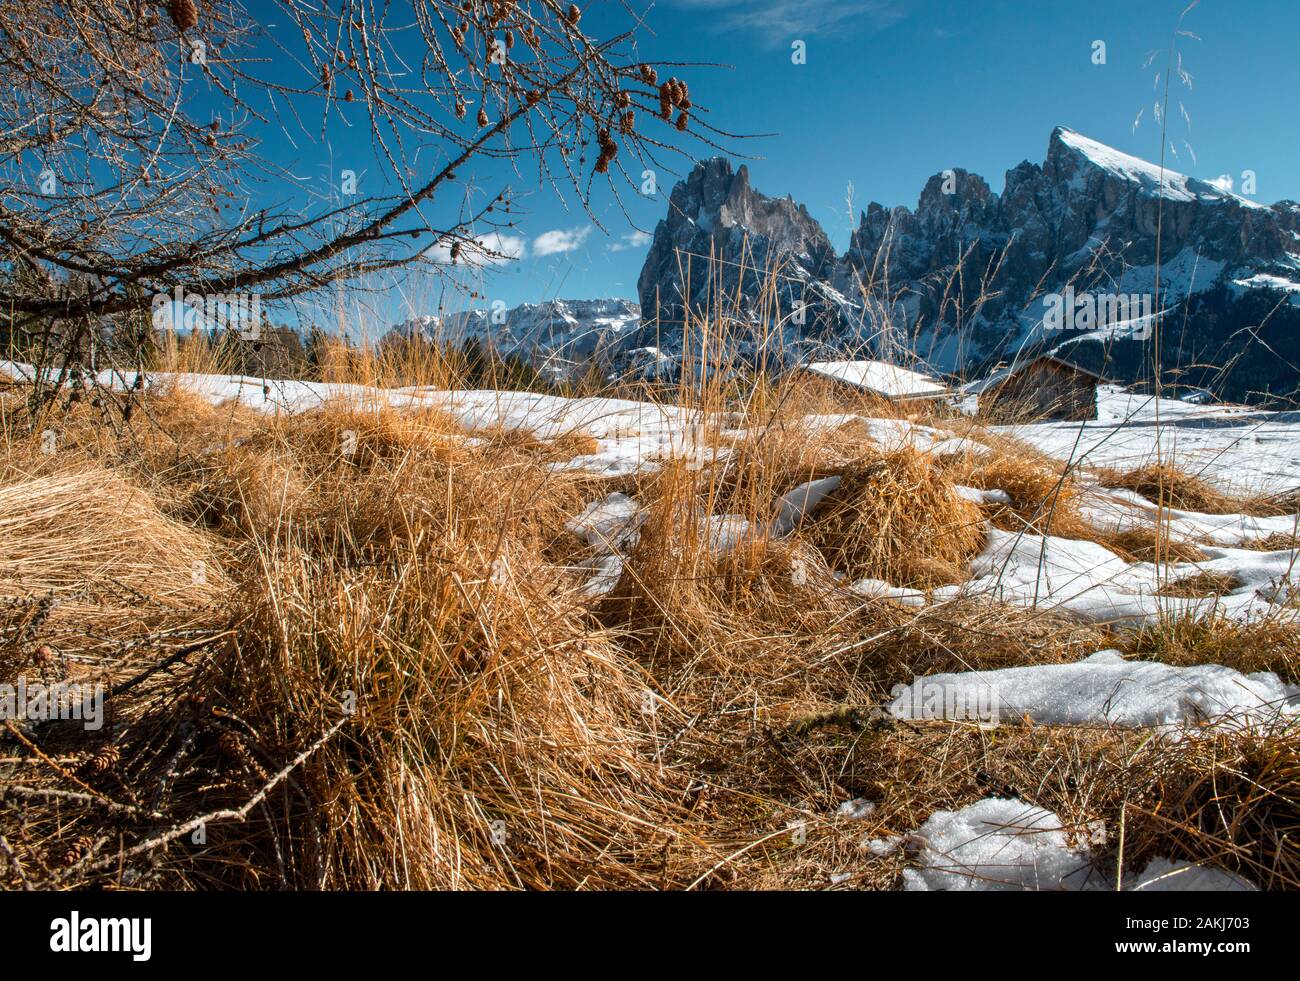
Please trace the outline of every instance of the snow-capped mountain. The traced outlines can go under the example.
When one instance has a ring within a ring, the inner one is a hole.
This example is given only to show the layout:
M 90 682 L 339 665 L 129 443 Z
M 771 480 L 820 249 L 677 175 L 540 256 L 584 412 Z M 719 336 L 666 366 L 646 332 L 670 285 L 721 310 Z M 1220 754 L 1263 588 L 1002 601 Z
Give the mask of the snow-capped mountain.
M 636 303 L 621 299 L 569 300 L 558 299 L 506 309 L 502 303 L 488 309 L 475 309 L 447 315 L 425 315 L 395 326 L 390 333 L 397 337 L 425 339 L 460 346 L 473 339 L 494 349 L 499 355 L 520 357 L 541 371 L 558 378 L 567 378 L 594 360 L 602 360 L 606 348 L 620 343 L 640 323 L 640 309 Z
M 1060 127 L 1051 134 L 1046 160 L 1041 166 L 1025 162 L 1007 172 L 1003 194 L 994 194 L 982 178 L 959 169 L 939 174 L 929 180 L 915 211 L 872 204 L 864 213 L 840 271 L 856 281 L 872 273 L 906 295 L 917 347 L 932 359 L 950 369 L 973 357 L 1008 355 L 1026 341 L 1051 344 L 1067 339 L 1042 330 L 1046 297 L 1072 285 L 1076 294 L 1155 294 L 1157 247 L 1161 261 L 1158 309 L 1172 310 L 1190 297 L 1224 287 L 1236 292 L 1266 286 L 1300 290 L 1300 207 L 1288 201 L 1269 208 L 1212 183 L 1160 168 Z M 965 274 L 959 284 L 950 275 L 963 258 Z M 1091 340 L 1108 336 L 1098 330 Z
M 672 378 L 686 353 L 747 363 L 828 360 L 867 353 L 903 363 L 918 359 L 944 371 L 971 375 L 1026 348 L 1062 349 L 1121 382 L 1150 377 L 1152 310 L 1164 324 L 1161 354 L 1167 379 L 1241 402 L 1300 390 L 1300 203 L 1264 205 L 1232 190 L 1230 180 L 1203 180 L 1130 156 L 1063 127 L 1052 132 L 1043 164 L 1024 162 L 1008 171 L 1000 195 L 981 176 L 953 168 L 928 179 L 915 209 L 869 204 L 843 256 L 805 207 L 788 198 L 770 198 L 751 186 L 747 168 L 718 157 L 703 161 L 674 187 L 638 280 L 639 299 L 561 300 L 418 318 L 393 330 L 461 344 L 473 337 L 561 379 L 595 364 L 624 376 Z M 1088 316 L 1053 319 L 1063 300 L 1091 304 Z M 1142 313 L 1114 316 L 1116 298 L 1136 301 Z
M 893 357 L 919 357 L 946 371 L 971 371 L 985 361 L 1010 357 L 1023 346 L 1103 345 L 1109 373 L 1129 381 L 1149 359 L 1150 317 L 1083 322 L 1080 331 L 1044 329 L 1045 312 L 1061 297 L 1142 297 L 1179 329 L 1175 340 L 1166 326 L 1162 361 L 1166 368 L 1233 363 L 1228 376 L 1199 368 L 1180 378 L 1234 398 L 1297 388 L 1300 362 L 1300 205 L 1286 200 L 1270 207 L 1231 191 L 1229 181 L 1196 179 L 1118 151 L 1066 128 L 1052 132 L 1043 164 L 1024 162 L 1007 172 L 1003 193 L 994 193 L 982 177 L 957 168 L 930 177 L 915 208 L 868 206 L 844 256 L 836 256 L 825 233 L 804 207 L 788 199 L 770 199 L 750 186 L 747 171 L 719 157 L 703 162 L 672 190 L 667 218 L 659 222 L 638 286 L 646 322 L 625 343 L 677 351 L 687 311 L 703 316 L 717 310 L 742 323 L 779 324 L 778 340 L 788 358 L 819 348 L 854 354 L 867 346 Z M 742 355 L 768 332 L 755 326 L 750 342 L 737 345 Z M 1268 339 L 1247 331 L 1264 323 Z

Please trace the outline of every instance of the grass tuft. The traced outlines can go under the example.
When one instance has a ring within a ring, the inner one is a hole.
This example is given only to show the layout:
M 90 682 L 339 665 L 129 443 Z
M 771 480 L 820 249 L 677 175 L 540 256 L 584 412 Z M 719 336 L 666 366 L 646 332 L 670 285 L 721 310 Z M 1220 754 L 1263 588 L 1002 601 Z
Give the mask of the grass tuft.
M 958 494 L 950 477 L 931 457 L 909 448 L 900 448 L 842 471 L 842 482 L 819 511 L 808 530 L 809 540 L 820 549 L 830 565 L 854 579 L 877 578 L 896 585 L 926 588 L 965 580 L 965 563 L 982 548 L 984 538 L 979 507 Z

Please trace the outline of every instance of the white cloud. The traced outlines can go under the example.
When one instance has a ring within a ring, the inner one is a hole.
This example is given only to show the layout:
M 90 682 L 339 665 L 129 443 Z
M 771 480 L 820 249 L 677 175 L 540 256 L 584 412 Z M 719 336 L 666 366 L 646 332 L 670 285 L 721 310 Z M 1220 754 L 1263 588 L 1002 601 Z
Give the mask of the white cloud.
M 536 257 L 573 252 L 582 246 L 591 232 L 591 226 L 582 228 L 550 230 L 539 235 L 533 240 L 533 250 Z
M 495 232 L 491 232 L 473 239 L 461 242 L 457 260 L 458 264 L 477 267 L 498 266 L 524 257 L 526 253 L 526 241 L 521 237 Z M 436 263 L 451 264 L 451 242 L 439 242 L 426 251 L 426 256 Z
M 612 243 L 608 246 L 610 252 L 618 252 L 630 249 L 642 248 L 650 244 L 654 238 L 649 234 L 638 229 L 623 235 L 620 241 Z
M 911 0 L 672 0 L 679 7 L 714 12 L 710 19 L 714 30 L 749 30 L 759 33 L 769 45 L 776 46 L 835 30 L 848 34 L 862 29 L 877 30 L 890 26 L 906 15 Z
M 1230 174 L 1224 174 L 1206 182 L 1223 192 L 1232 193 L 1234 185 L 1234 177 Z

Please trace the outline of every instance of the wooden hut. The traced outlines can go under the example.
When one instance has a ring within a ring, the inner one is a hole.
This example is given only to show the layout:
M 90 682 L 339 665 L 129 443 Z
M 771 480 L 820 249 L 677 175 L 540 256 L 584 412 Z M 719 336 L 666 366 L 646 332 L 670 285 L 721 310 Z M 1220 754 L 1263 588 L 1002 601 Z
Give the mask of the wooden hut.
M 962 392 L 977 397 L 979 414 L 999 422 L 1025 422 L 1043 420 L 1083 421 L 1097 419 L 1097 385 L 1108 380 L 1100 373 L 1057 354 L 1043 353 L 995 369 L 988 377 L 966 386 Z

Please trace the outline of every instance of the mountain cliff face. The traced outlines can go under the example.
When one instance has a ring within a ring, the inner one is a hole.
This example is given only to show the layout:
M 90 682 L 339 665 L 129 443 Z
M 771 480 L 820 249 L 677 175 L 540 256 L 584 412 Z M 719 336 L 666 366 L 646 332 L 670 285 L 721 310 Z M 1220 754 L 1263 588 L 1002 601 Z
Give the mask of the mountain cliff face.
M 721 317 L 736 331 L 729 346 L 739 357 L 778 348 L 781 342 L 845 335 L 856 319 L 857 308 L 831 285 L 838 259 L 828 236 L 803 206 L 787 199 L 771 199 L 752 188 L 745 165 L 734 171 L 726 158 L 713 158 L 698 165 L 671 193 L 667 217 L 659 222 L 637 285 L 644 319 L 635 345 L 680 351 L 684 326 Z
M 888 270 L 890 284 L 913 292 L 917 341 L 933 359 L 956 368 L 955 341 L 962 340 L 969 355 L 1007 355 L 1027 340 L 1047 344 L 1064 340 L 1041 330 L 1045 294 L 1061 293 L 1068 284 L 1078 293 L 1155 294 L 1157 249 L 1163 259 L 1157 308 L 1169 309 L 1193 297 L 1229 283 L 1239 289 L 1300 282 L 1300 239 L 1296 234 L 1297 206 L 1287 201 L 1269 208 L 1211 183 L 1171 172 L 1124 154 L 1063 128 L 1052 133 L 1044 165 L 1024 163 L 1007 172 L 1003 194 L 993 194 L 981 178 L 958 171 L 930 178 L 916 211 L 872 205 L 863 216 L 844 262 L 859 279 L 869 269 Z M 961 283 L 952 277 L 961 256 L 966 257 Z
M 1188 177 L 1109 148 L 1070 130 L 1054 130 L 1042 165 L 1024 162 L 1008 171 L 1001 195 L 979 176 L 957 169 L 933 176 L 926 184 L 915 210 L 869 205 L 843 256 L 835 255 L 827 237 L 805 208 L 788 199 L 770 199 L 751 187 L 747 171 L 718 158 L 702 162 L 671 194 L 668 216 L 659 223 L 638 286 L 644 317 L 642 330 L 627 341 L 674 351 L 690 314 L 720 310 L 752 331 L 737 353 L 757 348 L 763 325 L 779 322 L 780 345 L 788 359 L 820 348 L 855 354 L 867 346 L 894 357 L 916 356 L 949 371 L 972 370 L 983 361 L 1009 357 L 1024 345 L 1105 344 L 1111 369 L 1127 381 L 1137 377 L 1150 339 L 1139 323 L 1112 320 L 1082 331 L 1044 329 L 1044 314 L 1053 293 L 1146 295 L 1168 323 L 1180 323 L 1179 344 L 1165 343 L 1162 361 L 1173 370 L 1207 360 L 1222 365 L 1243 352 L 1233 333 L 1256 325 L 1262 296 L 1281 304 L 1265 325 L 1279 344 L 1297 346 L 1295 364 L 1300 361 L 1300 204 L 1286 201 L 1267 207 L 1214 182 Z M 1256 369 L 1218 387 L 1231 397 L 1243 397 L 1260 383 L 1272 393 L 1300 385 L 1300 373 L 1252 355 Z M 1195 384 L 1212 383 L 1203 368 Z

